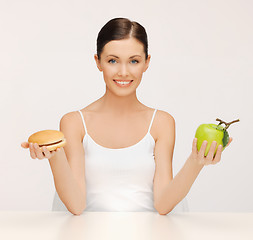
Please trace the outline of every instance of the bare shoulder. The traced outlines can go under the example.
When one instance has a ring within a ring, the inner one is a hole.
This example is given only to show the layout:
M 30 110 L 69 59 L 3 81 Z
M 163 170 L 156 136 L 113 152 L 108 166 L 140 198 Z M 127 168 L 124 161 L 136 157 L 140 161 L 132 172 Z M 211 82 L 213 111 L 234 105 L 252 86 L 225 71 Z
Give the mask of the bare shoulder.
M 80 127 L 82 122 L 81 121 L 81 117 L 79 112 L 77 111 L 71 111 L 73 112 L 69 112 L 63 115 L 60 121 L 60 130 L 65 134 L 71 134 L 72 136 L 76 136 L 77 138 L 81 137 Z
M 158 137 L 162 135 L 163 133 L 167 133 L 169 132 L 174 131 L 175 127 L 175 120 L 173 116 L 169 113 L 165 111 L 161 110 L 157 110 L 157 120 L 156 118 L 157 131 Z
M 165 111 L 161 110 L 157 110 L 157 122 L 160 127 L 161 128 L 162 128 L 166 125 L 168 124 L 172 124 L 175 125 L 175 120 L 173 116 L 169 113 Z
M 69 124 L 73 126 L 75 126 L 78 121 L 79 123 L 80 117 L 80 113 L 79 113 L 76 111 L 71 111 L 73 112 L 69 112 L 63 115 L 60 121 L 60 124 L 67 125 L 65 124 L 69 125 Z
M 157 114 L 160 121 L 175 121 L 173 116 L 169 113 L 165 111 L 161 110 L 157 110 Z

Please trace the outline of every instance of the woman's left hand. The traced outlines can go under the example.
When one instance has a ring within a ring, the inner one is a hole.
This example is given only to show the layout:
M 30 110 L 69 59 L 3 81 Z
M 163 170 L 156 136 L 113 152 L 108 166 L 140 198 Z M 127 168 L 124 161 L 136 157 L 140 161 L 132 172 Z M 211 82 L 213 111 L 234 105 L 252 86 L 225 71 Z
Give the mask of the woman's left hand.
M 222 150 L 223 149 L 222 145 L 219 145 L 216 153 L 214 157 L 214 154 L 217 143 L 216 141 L 213 141 L 210 148 L 208 153 L 206 157 L 204 156 L 205 150 L 207 146 L 207 141 L 203 141 L 203 142 L 199 151 L 197 149 L 197 138 L 194 138 L 192 146 L 192 152 L 189 158 L 190 158 L 196 162 L 201 165 L 204 165 L 217 164 L 219 161 L 220 163 Z M 231 136 L 229 139 L 229 141 L 226 147 L 228 147 L 232 140 Z

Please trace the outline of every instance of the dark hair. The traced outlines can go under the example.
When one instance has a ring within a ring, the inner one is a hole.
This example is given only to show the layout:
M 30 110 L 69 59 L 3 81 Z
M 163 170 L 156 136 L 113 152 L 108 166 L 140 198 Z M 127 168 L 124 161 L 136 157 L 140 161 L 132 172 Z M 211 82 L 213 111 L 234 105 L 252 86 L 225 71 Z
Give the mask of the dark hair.
M 130 21 L 129 19 L 125 18 L 114 18 L 107 22 L 102 28 L 98 34 L 97 41 L 97 51 L 98 59 L 100 59 L 101 54 L 105 45 L 109 42 L 113 40 L 117 40 L 126 39 L 132 37 L 136 38 L 139 41 L 143 44 L 146 58 L 147 60 L 148 54 L 148 46 L 147 35 L 144 27 L 138 23 L 134 21 Z

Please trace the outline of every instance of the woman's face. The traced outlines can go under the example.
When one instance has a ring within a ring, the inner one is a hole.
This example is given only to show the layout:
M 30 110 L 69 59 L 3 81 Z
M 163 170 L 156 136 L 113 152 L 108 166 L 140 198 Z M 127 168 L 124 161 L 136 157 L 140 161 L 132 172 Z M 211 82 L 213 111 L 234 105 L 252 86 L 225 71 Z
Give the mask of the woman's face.
M 105 45 L 102 52 L 99 61 L 97 55 L 94 56 L 97 64 L 98 69 L 103 72 L 105 82 L 108 89 L 121 95 L 124 95 L 131 92 L 135 91 L 141 81 L 143 72 L 147 70 L 149 64 L 150 58 L 150 54 L 146 60 L 145 56 L 143 44 L 134 38 L 128 38 L 130 39 L 115 40 L 111 41 Z M 119 82 L 126 84 L 124 85 L 120 84 Z

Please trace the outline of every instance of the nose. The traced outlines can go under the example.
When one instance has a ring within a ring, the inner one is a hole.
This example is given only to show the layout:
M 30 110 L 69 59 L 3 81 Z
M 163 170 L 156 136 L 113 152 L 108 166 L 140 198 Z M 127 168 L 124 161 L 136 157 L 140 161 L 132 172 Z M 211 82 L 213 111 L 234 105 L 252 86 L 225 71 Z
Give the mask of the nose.
M 118 73 L 119 76 L 123 76 L 124 77 L 129 75 L 127 66 L 125 65 L 127 64 L 121 64 L 119 68 Z

